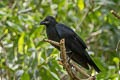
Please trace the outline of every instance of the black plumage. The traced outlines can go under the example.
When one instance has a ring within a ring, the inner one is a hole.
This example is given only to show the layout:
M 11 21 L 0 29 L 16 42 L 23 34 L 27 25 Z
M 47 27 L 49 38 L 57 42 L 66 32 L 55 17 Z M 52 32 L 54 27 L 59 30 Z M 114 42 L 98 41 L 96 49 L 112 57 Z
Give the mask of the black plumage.
M 59 42 L 60 40 L 64 38 L 65 40 L 65 44 L 67 55 L 74 61 L 83 67 L 87 69 L 89 69 L 89 66 L 88 65 L 92 66 L 97 72 L 100 72 L 100 70 L 92 60 L 88 54 L 86 50 L 87 47 L 83 40 L 71 29 L 65 25 L 63 24 L 58 23 L 55 19 L 55 18 L 51 16 L 47 16 L 40 24 L 41 25 L 46 25 L 46 31 L 48 38 L 48 39 Z M 52 44 L 52 45 L 58 49 L 59 51 L 60 49 L 59 47 Z

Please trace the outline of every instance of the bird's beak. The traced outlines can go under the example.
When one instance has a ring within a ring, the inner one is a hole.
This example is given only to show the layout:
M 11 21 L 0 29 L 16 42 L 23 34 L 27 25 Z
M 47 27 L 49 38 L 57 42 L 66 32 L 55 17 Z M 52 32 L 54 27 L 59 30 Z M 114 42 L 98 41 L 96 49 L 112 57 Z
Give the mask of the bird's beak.
M 43 20 L 42 22 L 41 20 L 40 25 L 44 25 L 45 24 Z
M 49 21 L 42 21 L 41 20 L 40 25 L 44 25 L 49 23 Z

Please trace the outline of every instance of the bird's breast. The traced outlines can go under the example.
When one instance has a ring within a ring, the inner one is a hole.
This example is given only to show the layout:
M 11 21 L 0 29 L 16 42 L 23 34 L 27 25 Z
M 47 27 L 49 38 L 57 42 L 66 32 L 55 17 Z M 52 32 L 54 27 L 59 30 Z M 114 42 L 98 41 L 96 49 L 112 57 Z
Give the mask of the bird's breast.
M 56 30 L 57 29 L 51 28 L 50 29 L 48 28 L 47 27 L 46 31 L 48 39 L 59 42 L 60 40 L 59 36 Z

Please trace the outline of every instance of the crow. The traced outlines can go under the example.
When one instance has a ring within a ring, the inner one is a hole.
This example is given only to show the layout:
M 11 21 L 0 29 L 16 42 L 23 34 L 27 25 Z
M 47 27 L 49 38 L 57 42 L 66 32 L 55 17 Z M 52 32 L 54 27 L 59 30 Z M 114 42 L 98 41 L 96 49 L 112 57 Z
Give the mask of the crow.
M 45 25 L 46 27 L 46 31 L 48 39 L 58 42 L 60 42 L 60 40 L 64 38 L 65 40 L 66 53 L 68 57 L 78 64 L 85 68 L 89 70 L 89 65 L 95 69 L 98 73 L 102 71 L 96 66 L 96 65 L 93 61 L 88 54 L 86 50 L 87 47 L 83 40 L 70 28 L 67 26 L 63 24 L 58 23 L 55 18 L 51 16 L 47 16 L 44 20 L 40 22 L 40 25 Z M 57 45 L 52 44 L 53 46 L 59 50 L 60 50 L 60 47 L 56 46 Z

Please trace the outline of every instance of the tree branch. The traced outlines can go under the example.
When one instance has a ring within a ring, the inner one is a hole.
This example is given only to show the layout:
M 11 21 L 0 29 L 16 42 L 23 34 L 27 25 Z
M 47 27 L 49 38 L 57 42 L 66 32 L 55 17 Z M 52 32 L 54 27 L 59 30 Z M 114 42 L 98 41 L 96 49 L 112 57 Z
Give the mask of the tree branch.
M 95 80 L 95 76 L 90 76 L 82 70 L 76 65 L 72 63 L 68 63 L 67 60 L 66 51 L 65 44 L 65 40 L 63 39 L 59 41 L 61 42 L 59 43 L 60 42 L 56 42 L 51 40 L 42 40 L 44 41 L 55 45 L 60 47 L 61 53 L 61 57 L 62 61 L 61 62 L 63 66 L 66 70 L 69 75 L 72 79 L 73 80 L 82 80 L 80 79 L 73 73 L 71 65 L 77 70 L 75 71 L 78 71 L 87 78 L 89 79 L 87 80 Z
M 120 59 L 120 52 L 119 54 L 120 46 L 120 39 L 117 44 L 116 51 L 117 55 L 118 53 L 118 58 Z M 119 69 L 120 71 L 120 60 L 119 61 L 119 65 L 118 63 Z M 118 74 L 120 74 L 119 72 L 118 70 Z
M 61 62 L 63 62 L 63 66 L 64 66 L 66 70 L 73 80 L 80 80 L 80 79 L 76 77 L 74 73 L 72 71 L 70 66 L 67 62 L 66 57 L 66 53 L 65 44 L 65 40 L 63 39 L 61 40 L 60 41 L 60 47 L 61 53 L 61 57 L 63 61 Z
M 60 43 L 50 40 L 48 40 L 44 39 L 43 41 L 53 44 L 57 46 L 60 46 Z
M 91 77 L 90 76 L 82 70 L 76 65 L 71 63 L 74 68 L 87 78 Z
M 109 11 L 116 17 L 119 19 L 120 19 L 120 16 L 113 10 Z
M 30 12 L 34 9 L 31 8 L 29 8 L 24 10 L 18 11 L 17 15 L 18 14 Z

